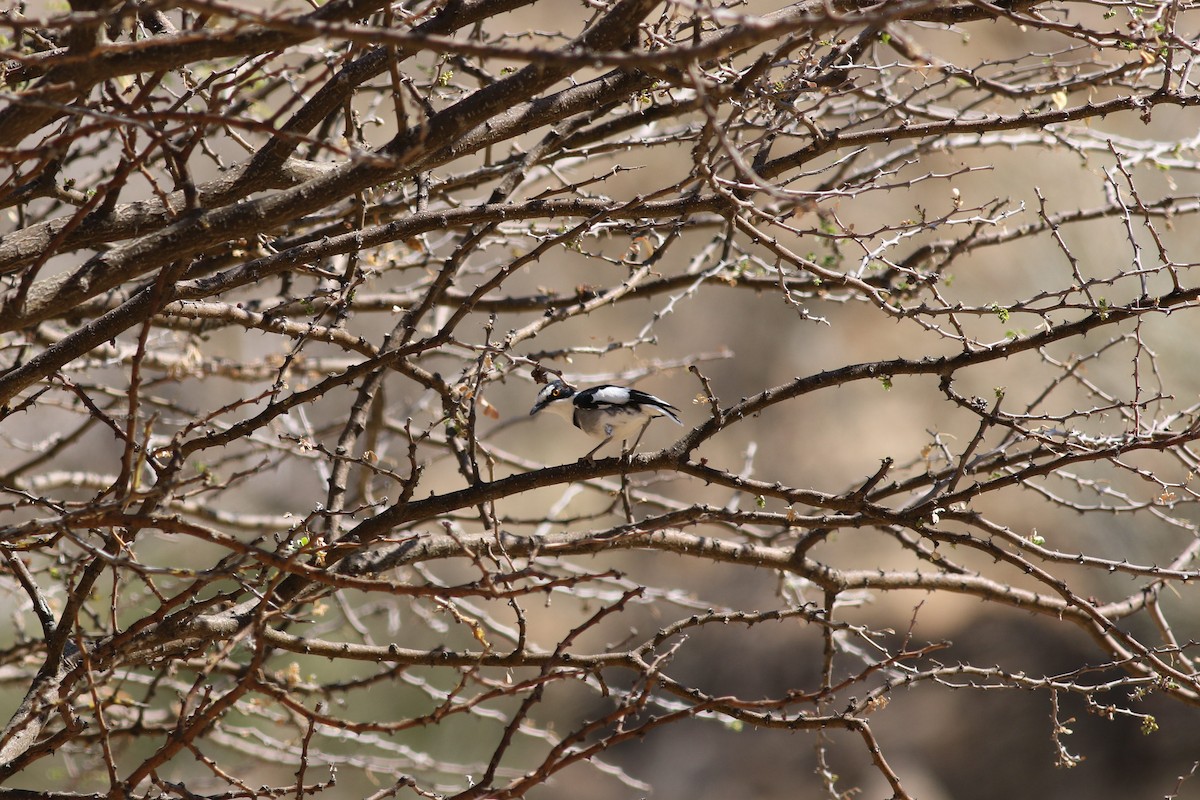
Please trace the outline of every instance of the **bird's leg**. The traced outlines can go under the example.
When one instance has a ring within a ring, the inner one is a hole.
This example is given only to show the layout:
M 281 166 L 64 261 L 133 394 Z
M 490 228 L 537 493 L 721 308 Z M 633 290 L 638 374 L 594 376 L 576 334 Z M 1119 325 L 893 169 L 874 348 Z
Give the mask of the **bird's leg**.
M 648 418 L 643 425 L 633 443 L 626 452 L 631 456 L 640 442 L 649 425 L 653 420 L 653 418 Z
M 611 435 L 605 439 L 598 445 L 582 457 L 580 460 L 592 460 L 593 455 L 612 440 Z

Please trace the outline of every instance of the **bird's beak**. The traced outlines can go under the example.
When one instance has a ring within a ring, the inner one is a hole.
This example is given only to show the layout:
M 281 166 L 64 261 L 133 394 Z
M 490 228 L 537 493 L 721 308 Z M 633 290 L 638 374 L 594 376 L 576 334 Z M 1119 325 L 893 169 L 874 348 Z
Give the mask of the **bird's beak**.
M 544 408 L 546 404 L 543 402 L 539 402 L 534 405 L 529 413 L 530 417 L 536 414 Z

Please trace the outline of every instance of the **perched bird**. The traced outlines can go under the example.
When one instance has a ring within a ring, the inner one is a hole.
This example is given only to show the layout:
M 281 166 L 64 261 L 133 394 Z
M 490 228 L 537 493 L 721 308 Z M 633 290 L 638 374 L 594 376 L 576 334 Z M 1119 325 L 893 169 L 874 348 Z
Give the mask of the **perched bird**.
M 547 409 L 567 419 L 584 432 L 603 441 L 583 457 L 587 459 L 614 438 L 626 443 L 633 432 L 641 428 L 634 442 L 634 447 L 649 423 L 656 417 L 666 417 L 683 426 L 677 408 L 654 396 L 640 390 L 612 385 L 601 385 L 578 391 L 561 380 L 553 380 L 539 392 L 530 416 Z

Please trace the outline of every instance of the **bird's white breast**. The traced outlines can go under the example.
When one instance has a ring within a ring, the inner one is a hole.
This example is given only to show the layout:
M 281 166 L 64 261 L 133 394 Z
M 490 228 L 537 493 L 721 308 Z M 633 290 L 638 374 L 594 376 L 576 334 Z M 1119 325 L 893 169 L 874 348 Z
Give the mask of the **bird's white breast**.
M 650 416 L 633 409 L 618 406 L 599 409 L 579 408 L 575 410 L 573 421 L 579 428 L 592 437 L 600 439 L 611 438 L 620 440 L 625 439 L 636 433 Z

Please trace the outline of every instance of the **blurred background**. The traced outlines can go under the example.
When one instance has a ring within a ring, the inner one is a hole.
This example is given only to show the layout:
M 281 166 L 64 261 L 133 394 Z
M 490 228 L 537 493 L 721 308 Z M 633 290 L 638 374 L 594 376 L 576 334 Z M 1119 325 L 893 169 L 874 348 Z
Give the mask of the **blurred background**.
M 780 218 L 779 242 L 812 263 L 891 289 L 905 313 L 889 313 L 852 288 L 821 283 L 719 218 L 698 216 L 653 264 L 654 275 L 698 278 L 557 321 L 497 358 L 476 395 L 497 413 L 480 413 L 475 431 L 490 479 L 575 460 L 595 444 L 559 418 L 528 416 L 537 388 L 530 371 L 539 364 L 578 384 L 627 382 L 677 405 L 688 428 L 704 423 L 710 411 L 694 364 L 724 407 L 795 379 L 866 362 L 943 356 L 1018 340 L 1048 327 L 1169 291 L 1173 274 L 1194 288 L 1197 117 L 1194 109 L 1157 106 L 1152 114 L 1120 113 L 1061 125 L 831 147 L 774 179 L 813 196 Z M 1197 709 L 1119 683 L 1109 695 L 977 686 L 988 681 L 968 674 L 893 690 L 869 717 L 886 757 L 911 794 L 922 799 L 1199 797 Z M 889 97 L 911 102 L 917 122 L 977 113 L 1003 114 L 1100 102 L 1150 78 L 1129 69 L 1114 83 L 1057 94 L 1052 83 L 1129 54 L 1070 35 L 1067 25 L 1129 26 L 1170 5 L 1180 37 L 1195 37 L 1193 19 L 1174 3 L 1046 4 L 1046 16 L 1064 27 L 1035 29 L 1012 19 L 958 25 L 893 22 L 919 60 L 877 43 L 858 55 L 840 87 L 800 92 L 793 114 L 821 127 L 860 133 L 895 120 L 880 109 Z M 893 458 L 889 482 L 921 475 L 962 454 L 979 429 L 979 415 L 949 401 L 934 374 L 838 384 L 773 406 L 707 440 L 692 457 L 744 477 L 832 494 L 850 494 Z M 1055 430 L 1064 414 L 1078 436 L 1120 437 L 1188 416 L 1200 392 L 1195 366 L 1196 310 L 1191 303 L 958 371 L 952 388 L 1036 423 Z M 535 797 L 775 798 L 820 796 L 822 769 L 844 796 L 891 796 L 860 739 L 843 731 L 781 733 L 714 718 L 687 719 L 618 745 L 604 757 L 632 780 L 578 764 L 537 789 Z M 1146 449 L 983 496 L 970 509 L 1057 552 L 1165 566 L 1196 539 L 1188 458 Z M 881 647 L 941 645 L 922 665 L 997 667 L 1017 675 L 1101 684 L 1124 674 L 1077 627 L 953 592 L 884 591 L 848 596 L 838 619 L 879 632 Z M 642 639 L 691 609 L 765 610 L 821 595 L 772 571 L 640 550 L 570 560 L 563 569 L 623 572 L 606 590 L 640 584 L 674 596 L 636 603 L 583 638 L 584 652 Z M 192 469 L 235 481 L 227 491 L 196 499 L 214 513 L 260 516 L 285 529 L 324 501 L 331 461 L 303 443 L 333 446 L 354 394 L 340 388 L 262 433 L 262 465 L 245 453 L 207 454 Z M 719 696 L 769 698 L 820 686 L 823 640 L 817 627 L 795 620 L 693 631 L 665 669 L 674 679 Z M 230 325 L 205 331 L 155 330 L 150 349 L 197 362 L 263 368 L 263 376 L 248 380 L 223 369 L 176 373 L 146 387 L 162 399 L 159 439 L 188 424 L 183 408 L 212 412 L 267 390 L 294 342 Z M 337 796 L 369 796 L 395 778 L 376 774 L 381 763 L 431 769 L 439 792 L 462 786 L 446 766 L 487 760 L 500 722 L 480 716 L 410 731 L 350 734 L 327 748 L 344 760 Z M 677 125 L 698 130 L 705 118 L 696 111 L 640 130 L 661 145 L 580 154 L 555 173 L 533 172 L 513 202 L 578 181 L 617 203 L 686 183 L 697 162 L 692 137 L 668 142 Z M 619 285 L 666 235 L 614 224 L 601 226 L 523 267 L 502 284 L 503 297 L 564 296 Z M 436 668 L 398 670 L 283 654 L 270 665 L 313 685 L 363 682 L 336 713 L 355 721 L 403 720 L 427 712 L 431 698 L 455 688 Z M 371 638 L 417 647 L 469 648 L 471 631 L 442 612 L 349 592 L 304 632 L 334 638 L 362 608 Z M 588 531 L 614 523 L 613 494 L 572 484 L 506 497 L 496 507 L 514 530 Z M 384 297 L 424 287 L 461 241 L 461 231 L 443 231 L 359 255 L 378 270 L 360 292 Z M 111 431 L 95 425 L 38 469 L 62 503 L 94 497 L 124 449 Z M 423 357 L 422 367 L 463 385 L 480 369 L 478 346 L 544 320 L 547 309 L 476 311 L 455 330 L 455 345 Z M 383 385 L 388 435 L 374 446 L 381 465 L 404 472 L 406 420 L 436 441 L 448 423 L 436 394 L 396 374 Z M 932 570 L 890 535 L 866 525 L 836 529 L 809 557 L 844 570 Z M 286 782 L 295 768 L 251 731 L 264 721 L 235 719 L 216 738 L 224 766 L 253 785 Z M 21 587 L 8 578 L 0 586 L 10 600 L 0 639 L 9 654 L 0 708 L 17 707 L 38 627 Z M 79 423 L 79 410 L 63 400 L 7 421 L 0 471 L 11 470 L 57 433 Z M 489 31 L 527 32 L 547 47 L 578 31 L 581 5 L 540 2 L 487 21 Z M 551 686 L 536 716 L 541 731 L 570 731 L 608 706 L 591 686 Z M 67 749 L 12 786 L 101 791 L 109 780 L 87 755 Z M 759 500 L 678 476 L 636 475 L 636 491 L 667 503 L 754 506 Z M 533 636 L 547 648 L 610 596 L 599 589 L 527 609 Z M 1147 577 L 1055 564 L 1076 595 L 1106 604 L 1141 592 Z M 225 553 L 221 548 L 152 533 L 138 543 L 144 564 L 206 569 Z M 747 99 L 728 134 L 742 144 L 774 132 L 773 159 L 813 144 L 805 125 L 752 120 L 759 106 Z M 480 247 L 454 280 L 465 294 L 559 223 Z M 1176 581 L 1159 598 L 1181 644 L 1200 638 L 1194 586 Z M 310 386 L 354 354 L 313 341 L 288 372 L 289 388 Z M 829 45 L 797 47 L 763 80 L 785 80 L 862 32 L 851 25 L 828 32 Z M 939 544 L 941 555 L 1004 583 L 1046 589 L 981 552 Z M 463 487 L 457 461 L 444 448 L 427 457 L 417 498 Z M 117 355 L 96 354 L 73 375 L 121 393 L 129 383 L 128 365 Z M 354 312 L 347 329 L 376 345 L 397 321 L 383 303 Z M 176 758 L 170 776 L 197 791 L 227 784 Z M 960 84 L 965 73 L 1038 88 L 1011 95 Z M 651 426 L 639 450 L 664 448 L 685 432 L 663 420 Z M 281 292 L 277 284 L 247 286 L 221 300 L 270 304 Z M 404 575 L 472 581 L 472 570 L 456 562 Z M 1152 618 L 1145 614 L 1121 623 L 1144 642 L 1162 644 Z M 434 172 L 443 181 L 486 164 L 482 151 Z M 906 270 L 938 273 L 929 286 L 906 295 L 898 285 Z M 530 735 L 515 752 L 534 763 L 553 736 Z M 396 133 L 387 120 L 364 129 L 365 144 L 378 147 Z M 42 276 L 74 268 L 91 252 L 52 258 Z M 457 309 L 449 303 L 432 311 L 421 331 L 431 334 Z M 431 76 L 441 59 L 421 53 L 404 67 Z M 358 98 L 363 119 L 386 117 L 377 96 Z M 1180 216 L 1138 214 L 1175 197 Z M 924 485 L 885 501 L 899 509 L 929 490 Z M 395 483 L 381 480 L 362 502 L 396 495 Z M 948 241 L 962 252 L 919 258 L 922 249 Z M 769 13 L 777 3 L 739 4 L 730 14 Z M 66 586 L 46 580 L 47 597 L 61 608 Z M 977 452 L 1002 446 L 1004 430 L 992 429 Z M 129 760 L 154 751 L 149 739 L 128 745 Z M 272 733 L 286 739 L 294 721 L 281 714 Z M 110 585 L 97 590 L 95 617 L 102 619 Z M 510 144 L 527 150 L 546 133 L 540 130 Z M 834 677 L 846 677 L 862 665 L 849 657 Z M 786 513 L 784 502 L 763 497 L 764 510 Z M 60 8 L 30 5 L 27 14 L 53 16 Z M 1105 699 L 1156 721 L 1108 710 Z M 715 527 L 702 532 L 738 541 L 737 532 Z M 484 203 L 488 185 L 458 200 Z M 43 512 L 14 508 L 14 524 Z M 134 601 L 124 625 L 145 613 Z M 736 59 L 745 69 L 762 48 Z M 222 419 L 248 418 L 253 404 Z M 785 296 L 776 279 L 799 286 Z

